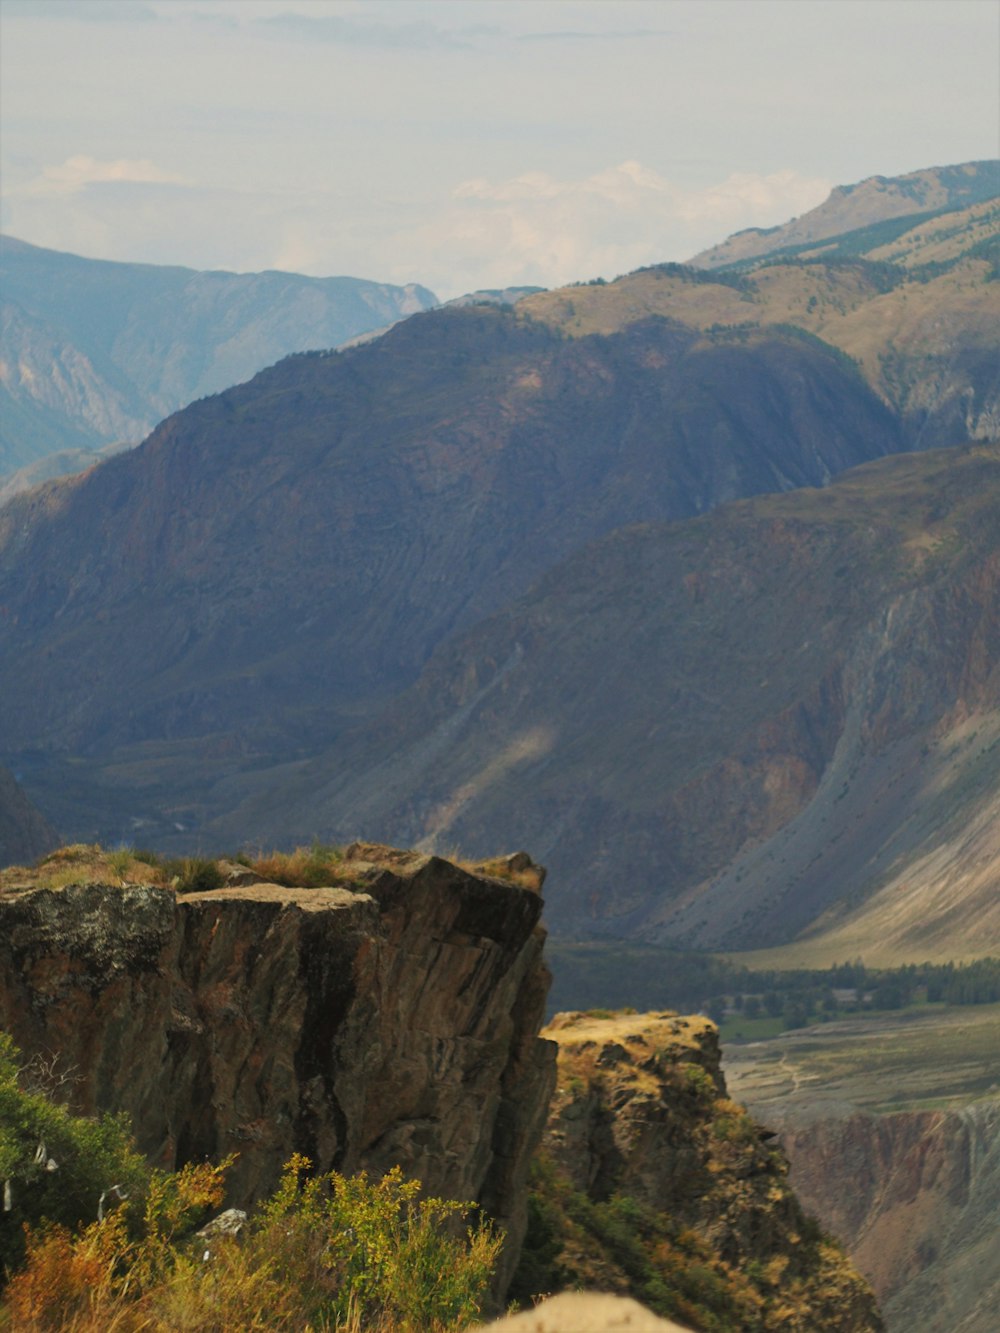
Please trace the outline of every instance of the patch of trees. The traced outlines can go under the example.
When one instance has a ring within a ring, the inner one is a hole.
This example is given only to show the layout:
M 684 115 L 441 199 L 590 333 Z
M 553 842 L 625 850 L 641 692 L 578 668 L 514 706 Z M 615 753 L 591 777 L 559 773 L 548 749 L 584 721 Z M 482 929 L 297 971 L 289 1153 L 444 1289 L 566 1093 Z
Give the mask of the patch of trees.
M 549 1010 L 633 1007 L 638 1010 L 669 1009 L 704 1012 L 718 1022 L 734 1011 L 749 1019 L 782 1017 L 787 1027 L 798 1027 L 848 1012 L 863 1010 L 897 1010 L 921 1002 L 957 1005 L 1000 1003 L 1000 958 L 985 958 L 966 963 L 910 964 L 895 968 L 870 968 L 859 959 L 823 969 L 751 969 L 708 953 L 630 944 L 622 941 L 578 942 L 551 941 L 547 949 L 554 977 Z

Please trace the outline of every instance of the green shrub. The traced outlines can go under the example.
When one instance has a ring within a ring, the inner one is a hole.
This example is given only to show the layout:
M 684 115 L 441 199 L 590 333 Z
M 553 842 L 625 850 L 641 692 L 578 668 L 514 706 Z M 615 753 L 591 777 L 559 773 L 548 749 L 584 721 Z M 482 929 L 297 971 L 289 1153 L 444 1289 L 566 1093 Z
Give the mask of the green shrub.
M 118 1184 L 124 1192 L 142 1193 L 149 1170 L 133 1147 L 127 1118 L 106 1116 L 96 1119 L 72 1115 L 65 1107 L 54 1103 L 42 1088 L 27 1088 L 19 1052 L 8 1035 L 0 1032 L 0 1185 L 9 1199 L 10 1209 L 0 1208 L 0 1282 L 24 1257 L 24 1225 L 36 1226 L 44 1219 L 73 1228 L 96 1219 L 101 1194 Z
M 197 858 L 185 858 L 178 863 L 170 863 L 166 869 L 174 874 L 176 891 L 183 894 L 212 891 L 222 886 L 225 878 L 214 859 Z

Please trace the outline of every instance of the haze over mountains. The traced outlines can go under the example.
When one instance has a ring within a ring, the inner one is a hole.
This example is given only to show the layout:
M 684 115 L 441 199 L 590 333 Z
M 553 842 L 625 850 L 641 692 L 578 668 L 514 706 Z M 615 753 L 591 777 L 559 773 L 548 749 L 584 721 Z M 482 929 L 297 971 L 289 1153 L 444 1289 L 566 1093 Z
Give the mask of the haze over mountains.
M 996 824 L 998 705 L 998 364 L 997 204 L 983 201 L 829 244 L 825 257 L 778 256 L 745 273 L 661 266 L 619 280 L 528 296 L 511 309 L 470 307 L 424 313 L 345 353 L 298 356 L 170 418 L 141 447 L 82 476 L 16 497 L 0 513 L 0 729 L 29 793 L 66 836 L 143 841 L 180 849 L 365 834 L 486 854 L 516 838 L 549 863 L 552 924 L 713 945 L 777 944 L 812 930 L 843 944 L 884 910 L 888 951 L 969 948 L 976 904 L 926 914 L 933 856 L 949 858 L 959 897 Z M 881 462 L 826 488 L 846 468 L 933 445 L 951 452 Z M 904 874 L 912 905 L 894 915 Z M 894 208 L 908 186 L 881 191 Z M 980 182 L 979 163 L 955 176 Z
M 0 474 L 8 473 L 60 451 L 96 449 L 113 442 L 138 442 L 163 417 L 199 397 L 226 389 L 290 352 L 331 346 L 438 303 L 432 293 L 415 283 L 400 287 L 348 277 L 316 278 L 281 272 L 242 274 L 94 260 L 37 247 L 7 235 L 0 238 L 0 423 Z

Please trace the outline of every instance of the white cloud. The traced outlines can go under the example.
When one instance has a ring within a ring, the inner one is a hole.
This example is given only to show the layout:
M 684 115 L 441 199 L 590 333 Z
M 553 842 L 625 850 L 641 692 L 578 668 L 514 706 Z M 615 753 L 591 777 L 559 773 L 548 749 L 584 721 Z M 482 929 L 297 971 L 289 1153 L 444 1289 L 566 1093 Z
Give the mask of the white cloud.
M 428 281 L 442 290 L 454 290 L 465 284 L 498 286 L 517 283 L 553 286 L 598 276 L 612 277 L 647 263 L 688 259 L 693 253 L 745 227 L 775 225 L 824 201 L 831 182 L 785 170 L 767 174 L 735 173 L 720 183 L 701 188 L 681 187 L 639 161 L 629 160 L 579 179 L 561 179 L 540 171 L 496 181 L 476 176 L 455 188 L 450 206 L 398 243 L 409 269 L 429 274 Z
M 533 285 L 552 287 L 600 276 L 610 278 L 650 263 L 684 260 L 742 227 L 778 224 L 824 200 L 830 183 L 786 170 L 767 174 L 737 173 L 704 188 L 679 185 L 634 158 L 575 179 L 533 170 L 508 177 L 479 176 L 465 180 L 444 196 L 402 197 L 389 181 L 348 207 L 343 193 L 324 189 L 255 193 L 194 184 L 146 159 L 101 160 L 79 154 L 9 191 L 4 224 L 15 234 L 40 244 L 100 257 L 250 271 L 273 267 L 316 275 L 347 274 L 394 282 L 420 281 L 445 299 L 476 288 Z M 197 220 L 194 244 L 187 238 Z
M 8 192 L 27 196 L 76 194 L 89 185 L 109 183 L 127 183 L 188 185 L 193 184 L 188 178 L 162 170 L 148 159 L 117 159 L 103 162 L 83 153 L 68 158 L 61 164 L 44 168 L 41 174 Z

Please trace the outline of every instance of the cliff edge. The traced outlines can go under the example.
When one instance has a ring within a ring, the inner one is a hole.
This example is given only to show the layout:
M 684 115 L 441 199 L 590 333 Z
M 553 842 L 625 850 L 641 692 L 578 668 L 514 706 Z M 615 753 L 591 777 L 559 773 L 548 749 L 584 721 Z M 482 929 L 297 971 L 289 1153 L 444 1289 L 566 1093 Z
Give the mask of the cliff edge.
M 835 1244 L 807 1217 L 788 1183 L 788 1164 L 772 1133 L 756 1124 L 741 1105 L 729 1100 L 721 1071 L 717 1028 L 709 1019 L 668 1013 L 634 1014 L 593 1011 L 558 1015 L 544 1032 L 558 1043 L 558 1079 L 534 1181 L 528 1242 L 513 1290 L 585 1287 L 637 1298 L 658 1313 L 698 1328 L 739 1329 L 746 1333 L 876 1333 L 884 1327 L 872 1291 Z
M 75 1109 L 126 1111 L 142 1151 L 164 1167 L 239 1152 L 229 1179 L 232 1203 L 246 1205 L 273 1189 L 282 1163 L 297 1150 L 323 1170 L 384 1172 L 397 1163 L 436 1196 L 479 1201 L 508 1234 L 500 1290 L 517 1258 L 525 1226 L 526 1170 L 542 1129 L 554 1079 L 554 1046 L 538 1038 L 549 977 L 543 961 L 540 893 L 499 876 L 469 871 L 434 857 L 357 843 L 348 849 L 335 886 L 296 889 L 258 881 L 187 894 L 150 884 L 74 881 L 73 860 L 51 860 L 52 875 L 6 872 L 0 885 L 0 1024 L 25 1052 L 54 1052 L 78 1080 L 70 1085 Z M 234 866 L 231 878 L 253 881 L 253 873 Z

